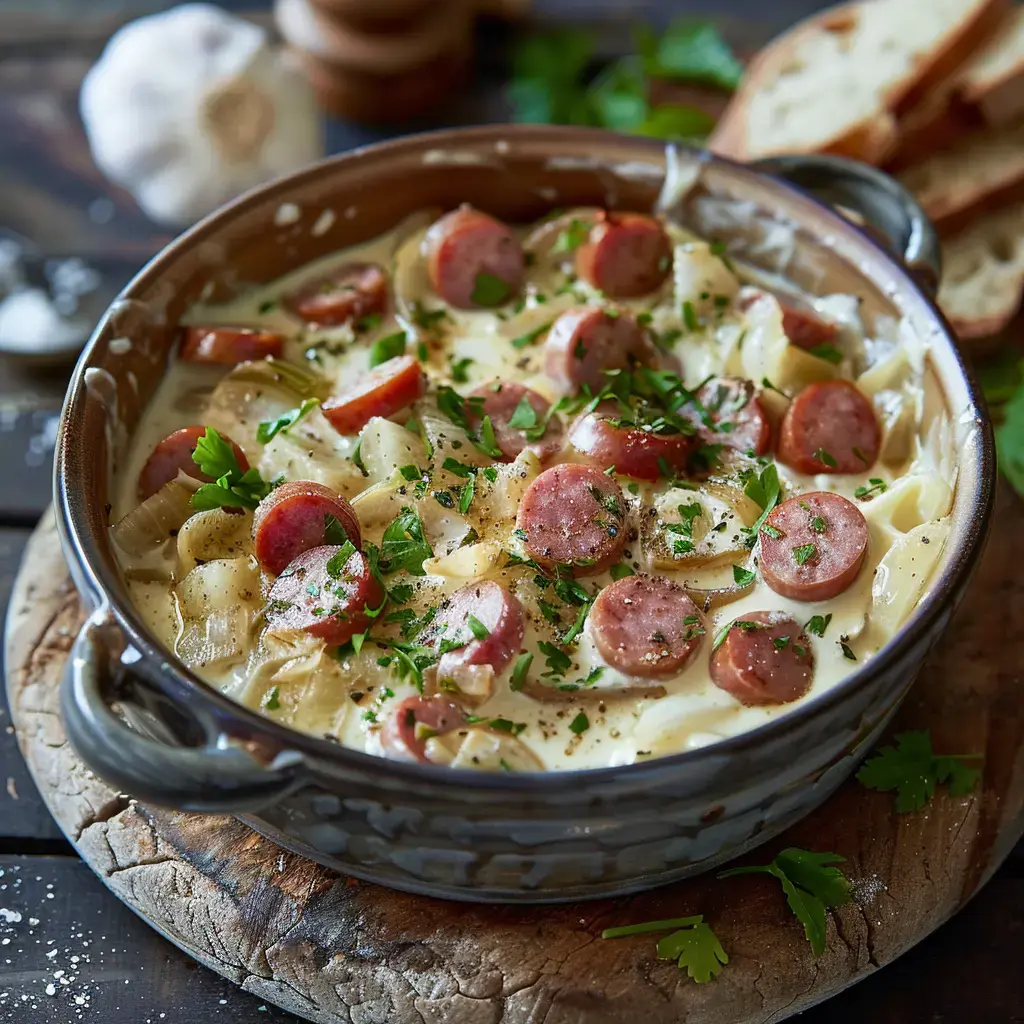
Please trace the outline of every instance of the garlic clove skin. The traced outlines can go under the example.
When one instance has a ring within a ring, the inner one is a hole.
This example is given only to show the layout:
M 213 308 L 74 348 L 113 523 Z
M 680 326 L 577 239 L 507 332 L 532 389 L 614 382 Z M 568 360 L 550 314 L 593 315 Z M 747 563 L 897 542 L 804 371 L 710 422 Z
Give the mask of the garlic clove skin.
M 116 32 L 83 82 L 79 106 L 94 159 L 104 175 L 130 191 L 145 213 L 156 222 L 179 226 L 193 222 L 239 194 L 267 180 L 305 166 L 324 155 L 320 121 L 312 89 L 288 54 L 271 46 L 264 30 L 209 4 L 192 3 L 134 21 Z

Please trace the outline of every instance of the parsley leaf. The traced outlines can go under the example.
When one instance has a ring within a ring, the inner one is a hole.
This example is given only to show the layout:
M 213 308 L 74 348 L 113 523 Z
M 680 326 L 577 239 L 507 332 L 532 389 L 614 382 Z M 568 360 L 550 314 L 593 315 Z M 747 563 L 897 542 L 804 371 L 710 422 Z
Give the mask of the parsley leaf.
M 590 725 L 588 717 L 585 712 L 580 710 L 571 722 L 569 727 L 571 732 L 575 735 L 579 736 L 588 729 Z
M 869 481 L 870 486 L 860 486 L 855 489 L 854 496 L 860 500 L 864 500 L 876 494 L 883 494 L 887 489 L 887 485 L 883 479 L 879 478 L 870 478 Z
M 797 848 L 787 848 L 782 851 L 767 865 L 734 868 L 718 874 L 719 879 L 745 874 L 762 873 L 771 875 L 781 882 L 789 907 L 804 926 L 805 933 L 815 956 L 820 956 L 826 949 L 826 908 L 834 908 L 848 903 L 852 899 L 850 882 L 835 864 L 844 863 L 846 859 L 834 853 L 817 853 Z
M 539 651 L 544 654 L 548 671 L 543 674 L 550 676 L 562 676 L 572 665 L 571 659 L 568 655 L 553 644 L 541 640 L 538 644 Z
M 520 400 L 508 421 L 508 426 L 518 429 L 525 430 L 536 426 L 538 419 L 537 413 L 525 394 Z
M 549 330 L 552 325 L 553 321 L 549 321 L 511 340 L 511 344 L 514 348 L 519 349 L 525 348 L 532 344 L 543 334 Z
M 805 630 L 819 637 L 824 637 L 826 631 L 832 619 L 832 613 L 828 613 L 824 617 L 820 615 L 813 615 L 804 626 Z
M 817 554 L 816 546 L 812 543 L 793 548 L 792 551 L 793 556 L 798 565 L 804 565 Z
M 560 231 L 551 250 L 552 254 L 557 255 L 573 252 L 587 240 L 590 230 L 590 226 L 587 222 L 573 218 L 568 226 Z
M 369 349 L 369 365 L 371 369 L 393 358 L 403 355 L 406 348 L 406 335 L 404 331 L 400 331 L 375 340 Z
M 456 425 L 468 431 L 469 425 L 465 402 L 461 395 L 450 386 L 442 386 L 437 393 L 436 400 L 440 412 Z
M 486 625 L 479 620 L 476 616 L 469 614 L 466 620 L 467 625 L 475 638 L 479 640 L 487 639 L 490 635 L 490 631 Z
M 467 514 L 474 497 L 475 491 L 476 475 L 471 475 L 464 486 L 458 491 L 458 511 L 463 515 Z
M 641 924 L 606 929 L 602 932 L 601 939 L 613 939 L 654 932 L 674 930 L 659 941 L 656 948 L 659 959 L 674 959 L 680 969 L 686 969 L 689 977 L 699 984 L 708 982 L 718 975 L 724 965 L 728 964 L 729 958 L 710 926 L 704 922 L 701 915 L 691 917 L 648 922 Z
M 266 444 L 280 432 L 285 431 L 292 426 L 320 403 L 318 398 L 306 398 L 299 407 L 290 410 L 274 420 L 261 422 L 257 429 L 257 440 L 262 444 Z
M 934 754 L 929 733 L 925 731 L 911 731 L 895 736 L 896 745 L 883 747 L 864 763 L 856 777 L 866 787 L 883 792 L 896 791 L 896 811 L 902 813 L 919 810 L 933 798 L 937 783 L 949 782 L 950 795 L 962 796 L 972 792 L 981 774 L 980 769 L 964 765 L 962 761 L 980 759 L 983 755 L 956 755 L 940 756 Z
M 478 436 L 471 439 L 476 448 L 493 458 L 501 458 L 503 454 L 497 443 L 490 416 L 483 416 Z
M 628 576 L 635 574 L 631 566 L 624 562 L 620 562 L 611 566 L 610 570 L 610 574 L 613 580 L 617 581 Z
M 756 573 L 738 565 L 733 564 L 733 575 L 734 581 L 738 586 L 745 587 L 753 583 L 756 579 Z
M 831 468 L 836 468 L 838 464 L 834 456 L 823 448 L 819 447 L 813 454 L 812 458 Z
M 581 633 L 590 609 L 593 603 L 593 599 L 588 599 L 585 603 L 580 606 L 577 616 L 574 622 L 571 626 L 559 640 L 563 645 L 572 643 Z
M 766 526 L 767 517 L 781 498 L 781 487 L 776 466 L 773 462 L 768 464 L 757 477 L 751 477 L 746 483 L 744 489 L 745 495 L 762 507 L 762 513 L 749 530 L 750 537 L 755 539 L 762 528 Z
M 328 513 L 324 517 L 324 543 L 330 545 L 342 546 L 349 540 L 347 532 L 338 519 L 334 516 Z
M 510 681 L 509 687 L 514 693 L 522 690 L 526 680 L 527 674 L 532 663 L 534 656 L 531 652 L 523 652 L 518 656 L 514 666 Z
M 743 67 L 713 23 L 685 18 L 675 19 L 659 36 L 650 31 L 638 33 L 637 42 L 648 74 L 653 76 L 705 83 L 729 91 L 737 88 L 743 73 Z
M 470 299 L 477 306 L 492 308 L 501 305 L 509 298 L 511 291 L 509 285 L 502 279 L 492 274 L 485 272 L 480 272 L 476 276 L 473 290 Z
M 379 556 L 380 569 L 385 575 L 404 570 L 415 576 L 425 575 L 422 565 L 425 559 L 432 557 L 433 553 L 429 543 L 425 538 L 423 524 L 418 513 L 410 507 L 403 507 L 398 515 L 384 530 Z
M 205 433 L 197 442 L 192 458 L 203 474 L 215 478 L 215 483 L 202 484 L 189 499 L 191 506 L 201 511 L 224 507 L 244 507 L 254 508 L 274 489 L 272 484 L 262 479 L 256 469 L 250 468 L 243 472 L 231 444 L 224 440 L 214 428 L 207 427 Z
M 459 358 L 457 359 L 453 356 L 450 361 L 450 375 L 452 380 L 457 383 L 467 383 L 469 378 L 468 375 L 468 367 L 475 361 L 468 357 Z
M 279 693 L 279 687 L 275 686 L 265 694 L 261 704 L 262 708 L 269 710 L 277 710 L 280 708 Z

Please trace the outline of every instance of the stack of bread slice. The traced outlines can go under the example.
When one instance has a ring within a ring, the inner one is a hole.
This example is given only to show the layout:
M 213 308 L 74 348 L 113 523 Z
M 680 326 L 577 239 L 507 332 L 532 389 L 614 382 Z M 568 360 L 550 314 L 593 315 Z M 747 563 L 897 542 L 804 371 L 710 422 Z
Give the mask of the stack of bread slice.
M 754 60 L 709 143 L 712 150 L 744 161 L 781 153 L 834 153 L 859 159 L 891 171 L 913 191 L 937 226 L 943 240 L 944 272 L 939 302 L 964 344 L 985 349 L 1003 337 L 1024 303 L 1024 8 L 1005 0 L 864 0 L 827 10 L 799 24 L 767 46 Z

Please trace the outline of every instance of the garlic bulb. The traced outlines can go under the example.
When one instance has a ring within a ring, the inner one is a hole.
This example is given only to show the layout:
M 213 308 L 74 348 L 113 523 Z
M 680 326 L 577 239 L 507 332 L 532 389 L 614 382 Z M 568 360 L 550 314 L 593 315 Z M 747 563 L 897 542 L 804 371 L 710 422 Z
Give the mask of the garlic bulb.
M 80 97 L 81 113 L 95 162 L 107 176 L 130 191 L 146 214 L 156 221 L 179 225 L 192 222 L 248 188 L 317 160 L 323 153 L 319 119 L 312 90 L 287 54 L 270 46 L 265 31 L 210 4 L 190 3 L 132 22 L 116 32 L 83 82 Z

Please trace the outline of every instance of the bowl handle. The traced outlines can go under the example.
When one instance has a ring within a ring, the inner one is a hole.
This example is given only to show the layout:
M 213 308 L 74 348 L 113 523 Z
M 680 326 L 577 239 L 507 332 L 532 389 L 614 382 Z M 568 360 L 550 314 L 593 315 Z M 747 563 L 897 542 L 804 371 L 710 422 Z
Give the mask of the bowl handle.
M 199 746 L 182 746 L 173 739 L 165 725 L 159 730 L 168 734 L 168 742 L 152 738 L 130 726 L 112 710 L 107 700 L 115 681 L 134 687 L 141 681 L 120 664 L 120 652 L 125 648 L 124 637 L 105 606 L 101 606 L 83 625 L 73 645 L 65 667 L 61 690 L 61 708 L 67 736 L 85 763 L 100 777 L 133 797 L 167 807 L 204 813 L 235 813 L 256 811 L 273 803 L 303 785 L 303 759 L 296 751 L 282 751 L 267 765 L 209 722 L 201 728 L 206 740 Z
M 868 226 L 881 236 L 889 249 L 898 256 L 922 289 L 933 298 L 937 292 L 941 269 L 941 256 L 937 233 L 922 207 L 902 184 L 878 169 L 855 160 L 829 155 L 788 155 L 753 161 L 753 167 L 785 180 L 833 206 L 850 210 L 862 217 Z

